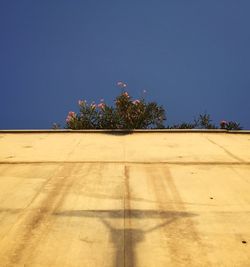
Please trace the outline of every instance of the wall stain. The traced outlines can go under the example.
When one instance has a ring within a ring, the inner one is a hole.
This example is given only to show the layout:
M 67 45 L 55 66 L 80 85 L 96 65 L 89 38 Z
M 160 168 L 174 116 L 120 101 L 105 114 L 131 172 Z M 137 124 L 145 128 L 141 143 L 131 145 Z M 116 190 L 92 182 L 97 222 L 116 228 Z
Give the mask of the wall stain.
M 235 159 L 240 162 L 245 163 L 245 161 L 241 158 L 235 155 L 228 150 L 226 148 L 212 140 L 208 137 L 205 138 L 211 143 L 217 146 L 223 150 L 223 151 L 234 159 Z
M 27 257 L 28 253 L 33 251 L 32 247 L 36 247 L 35 244 L 39 243 L 39 240 L 50 231 L 51 227 L 51 220 L 50 215 L 56 211 L 60 207 L 68 193 L 74 182 L 74 179 L 72 178 L 72 174 L 75 170 L 76 166 L 73 164 L 71 165 L 62 166 L 60 170 L 49 179 L 47 181 L 37 193 L 33 198 L 28 206 L 31 206 L 34 202 L 39 201 L 38 198 L 40 197 L 43 190 L 46 185 L 51 184 L 51 190 L 49 191 L 44 199 L 40 200 L 39 207 L 40 208 L 32 209 L 23 212 L 25 212 L 22 218 L 16 223 L 17 229 L 14 233 L 17 241 L 11 249 L 11 253 L 9 253 L 9 266 L 12 266 L 14 264 L 19 264 L 24 256 Z

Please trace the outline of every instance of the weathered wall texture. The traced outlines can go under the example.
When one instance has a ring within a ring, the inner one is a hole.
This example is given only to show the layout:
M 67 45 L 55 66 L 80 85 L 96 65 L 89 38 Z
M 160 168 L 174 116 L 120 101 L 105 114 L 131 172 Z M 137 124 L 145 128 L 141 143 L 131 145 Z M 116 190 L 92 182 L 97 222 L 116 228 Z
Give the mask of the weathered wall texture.
M 0 133 L 0 266 L 40 266 L 66 267 L 80 266 L 99 267 L 138 266 L 142 267 L 191 266 L 250 266 L 250 134 L 208 133 L 191 132 L 187 133 L 135 133 L 126 135 L 101 133 Z

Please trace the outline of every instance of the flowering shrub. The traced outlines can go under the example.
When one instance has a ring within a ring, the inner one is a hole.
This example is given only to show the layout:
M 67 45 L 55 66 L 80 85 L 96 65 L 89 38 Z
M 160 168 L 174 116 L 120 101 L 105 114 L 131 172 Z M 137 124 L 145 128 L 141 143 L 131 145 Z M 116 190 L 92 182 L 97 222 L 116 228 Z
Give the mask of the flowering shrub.
M 166 120 L 165 113 L 163 107 L 159 106 L 155 102 L 151 102 L 147 103 L 144 98 L 138 99 L 133 100 L 127 91 L 123 91 L 127 86 L 124 82 L 118 82 L 117 84 L 122 90 L 122 92 L 116 98 L 114 107 L 106 104 L 102 98 L 99 104 L 94 103 L 88 104 L 86 100 L 79 100 L 78 103 L 80 110 L 78 114 L 72 111 L 69 112 L 66 121 L 66 128 L 73 129 L 145 129 L 150 127 L 153 128 L 164 128 L 163 121 Z
M 227 123 L 227 121 L 223 120 L 220 122 L 220 128 L 222 129 L 226 129 Z
M 121 89 L 121 93 L 115 98 L 114 106 L 110 106 L 105 103 L 104 99 L 100 99 L 100 103 L 96 104 L 95 102 L 88 104 L 86 100 L 79 100 L 78 103 L 80 109 L 78 113 L 71 111 L 68 114 L 66 118 L 66 128 L 75 130 L 80 129 L 139 129 L 156 128 L 179 129 L 219 129 L 217 128 L 228 130 L 241 130 L 242 128 L 239 123 L 232 121 L 228 121 L 222 120 L 219 127 L 213 124 L 209 114 L 205 113 L 200 115 L 192 122 L 184 122 L 170 126 L 165 127 L 163 123 L 166 119 L 165 112 L 163 107 L 154 102 L 146 102 L 144 98 L 138 99 L 133 99 L 125 89 L 127 88 L 127 84 L 121 81 L 116 84 Z M 54 124 L 52 129 L 56 129 L 60 128 L 59 124 Z
M 188 123 L 184 122 L 180 124 L 175 124 L 171 126 L 167 126 L 166 128 L 171 129 L 218 129 L 219 127 L 212 123 L 212 120 L 209 114 L 205 113 L 204 114 L 200 114 L 198 117 L 198 119 L 194 119 L 194 121 L 190 123 Z M 241 130 L 242 128 L 239 123 L 232 121 L 226 122 L 228 121 L 222 120 L 220 123 L 220 129 L 231 130 Z
M 239 125 L 241 124 L 233 121 L 228 121 L 228 122 L 224 120 L 223 119 L 220 123 L 220 125 L 221 129 L 232 130 L 240 130 L 243 128 Z

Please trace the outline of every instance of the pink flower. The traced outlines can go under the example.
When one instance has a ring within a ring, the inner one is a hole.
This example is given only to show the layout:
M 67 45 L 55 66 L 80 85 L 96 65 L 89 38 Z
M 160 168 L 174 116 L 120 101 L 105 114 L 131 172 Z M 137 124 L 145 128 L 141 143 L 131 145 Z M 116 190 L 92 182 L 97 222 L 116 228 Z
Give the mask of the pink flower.
M 127 85 L 127 84 L 121 81 L 118 81 L 117 84 L 117 86 L 121 88 L 125 88 Z
M 99 105 L 98 103 L 98 108 L 103 109 L 105 108 L 105 103 L 100 103 Z
M 129 97 L 129 94 L 126 92 L 124 92 L 124 95 L 127 97 Z
M 76 117 L 76 113 L 72 111 L 69 111 L 68 116 L 71 117 Z
M 85 103 L 84 102 L 83 100 L 78 100 L 78 105 L 81 106 Z
M 66 121 L 68 123 L 72 121 L 76 118 L 76 113 L 72 111 L 70 111 L 67 116 Z
M 134 104 L 139 104 L 140 102 L 140 100 L 136 99 L 138 100 L 134 100 L 133 103 Z
M 227 121 L 223 120 L 220 122 L 220 124 L 221 128 L 225 128 L 227 124 Z

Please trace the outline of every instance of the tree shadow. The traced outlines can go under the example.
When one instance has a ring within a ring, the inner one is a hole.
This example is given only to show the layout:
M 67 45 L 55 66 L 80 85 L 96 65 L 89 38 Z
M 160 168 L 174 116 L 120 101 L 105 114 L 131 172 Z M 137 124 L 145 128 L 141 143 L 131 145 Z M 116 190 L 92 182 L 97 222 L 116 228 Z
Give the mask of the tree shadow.
M 136 267 L 136 255 L 135 251 L 137 244 L 144 241 L 146 234 L 157 230 L 179 219 L 189 217 L 197 216 L 197 214 L 192 213 L 188 212 L 166 211 L 150 210 L 128 209 L 118 209 L 116 210 L 68 210 L 54 213 L 54 215 L 58 216 L 91 218 L 95 218 L 99 219 L 102 224 L 108 229 L 109 233 L 110 240 L 115 248 L 115 256 L 113 260 L 113 267 L 125 267 L 123 266 Z M 141 220 L 146 219 L 161 219 L 161 223 L 155 225 L 146 229 L 126 228 L 127 227 L 119 228 L 114 228 L 108 219 L 137 219 Z
M 128 135 L 133 133 L 133 130 L 131 129 L 132 130 L 128 129 L 123 129 L 125 130 L 121 129 L 110 129 L 112 130 L 108 130 L 104 131 L 105 134 L 119 136 Z

